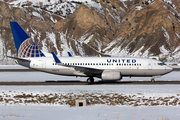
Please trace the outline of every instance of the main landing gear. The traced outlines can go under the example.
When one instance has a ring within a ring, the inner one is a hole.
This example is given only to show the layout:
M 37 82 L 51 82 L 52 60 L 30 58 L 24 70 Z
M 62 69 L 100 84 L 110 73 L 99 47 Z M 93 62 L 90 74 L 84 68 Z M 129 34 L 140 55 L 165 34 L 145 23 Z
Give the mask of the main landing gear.
M 151 82 L 155 82 L 155 79 L 153 78 L 152 77 Z
M 87 83 L 90 84 L 94 83 L 94 78 L 92 77 L 90 77 L 87 79 Z

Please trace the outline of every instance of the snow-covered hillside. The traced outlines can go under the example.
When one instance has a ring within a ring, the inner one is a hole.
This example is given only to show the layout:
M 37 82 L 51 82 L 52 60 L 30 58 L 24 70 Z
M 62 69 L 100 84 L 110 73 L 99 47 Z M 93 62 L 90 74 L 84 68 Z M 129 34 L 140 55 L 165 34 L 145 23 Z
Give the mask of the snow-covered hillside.
M 115 56 L 123 56 L 146 57 L 153 54 L 158 55 L 162 61 L 166 60 L 170 61 L 179 62 L 180 54 L 180 27 L 179 10 L 178 2 L 174 0 L 134 0 L 136 1 L 128 0 L 94 0 L 96 1 L 88 0 L 34 0 L 30 1 L 24 0 L 1 0 L 3 5 L 0 8 L 5 10 L 0 12 L 0 22 L 3 22 L 0 26 L 0 44 L 1 48 L 0 53 L 0 64 L 14 64 L 12 60 L 6 58 L 6 55 L 16 55 L 15 48 L 13 41 L 12 34 L 8 35 L 11 31 L 9 25 L 9 21 L 18 21 L 22 26 L 34 40 L 37 45 L 45 52 L 53 51 L 59 56 L 67 56 L 68 51 L 74 55 L 85 56 L 102 56 L 106 55 Z

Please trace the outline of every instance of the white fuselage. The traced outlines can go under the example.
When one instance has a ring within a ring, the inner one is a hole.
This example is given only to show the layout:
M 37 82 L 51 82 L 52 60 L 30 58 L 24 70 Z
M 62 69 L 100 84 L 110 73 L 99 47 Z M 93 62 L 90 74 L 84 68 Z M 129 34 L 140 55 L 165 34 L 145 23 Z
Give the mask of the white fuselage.
M 162 63 L 163 62 L 152 59 L 142 58 L 134 58 L 116 57 L 60 57 L 61 62 L 65 65 L 78 66 L 87 68 L 88 72 L 88 68 L 100 69 L 104 71 L 120 71 L 122 76 L 140 76 L 144 77 L 151 76 L 157 76 L 166 74 L 172 71 L 172 68 L 168 66 L 162 64 Z M 45 72 L 51 73 L 54 74 L 70 76 L 78 76 L 87 77 L 92 76 L 87 74 L 86 75 L 86 71 L 84 70 L 77 69 L 73 67 L 69 67 L 61 65 L 57 65 L 55 62 L 53 57 L 37 57 L 35 58 L 26 58 L 31 61 L 28 66 L 27 63 L 19 61 L 18 59 L 18 63 L 24 66 L 28 67 Z M 94 77 L 100 77 L 100 75 L 98 74 L 94 74 Z

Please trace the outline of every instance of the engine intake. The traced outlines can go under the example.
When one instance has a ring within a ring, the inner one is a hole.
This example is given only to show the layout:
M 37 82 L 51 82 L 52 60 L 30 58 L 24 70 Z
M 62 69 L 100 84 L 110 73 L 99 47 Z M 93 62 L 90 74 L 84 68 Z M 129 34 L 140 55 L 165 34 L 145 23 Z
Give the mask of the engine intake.
M 122 78 L 121 73 L 122 72 L 116 71 L 103 71 L 103 73 L 101 75 L 101 79 L 104 80 L 120 80 Z

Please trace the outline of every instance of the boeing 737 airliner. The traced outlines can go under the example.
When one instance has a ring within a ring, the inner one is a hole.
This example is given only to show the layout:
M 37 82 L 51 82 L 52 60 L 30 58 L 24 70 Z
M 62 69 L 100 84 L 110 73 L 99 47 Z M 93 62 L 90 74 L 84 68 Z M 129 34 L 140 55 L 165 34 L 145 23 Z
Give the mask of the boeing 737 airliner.
M 52 51 L 52 54 L 41 51 L 34 42 L 26 33 L 20 26 L 17 22 L 10 22 L 10 24 L 17 52 L 17 56 L 12 57 L 10 58 L 16 59 L 16 63 L 23 66 L 45 72 L 59 75 L 72 76 L 88 77 L 87 82 L 89 83 L 93 83 L 94 81 L 94 77 L 97 77 L 102 79 L 103 80 L 120 80 L 125 76 L 134 77 L 138 76 L 139 77 L 147 77 L 160 76 L 168 73 L 172 71 L 172 68 L 163 64 L 163 62 L 157 60 L 145 58 L 120 57 L 73 57 L 71 54 L 70 57 L 60 57 L 58 58 Z

